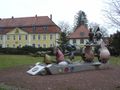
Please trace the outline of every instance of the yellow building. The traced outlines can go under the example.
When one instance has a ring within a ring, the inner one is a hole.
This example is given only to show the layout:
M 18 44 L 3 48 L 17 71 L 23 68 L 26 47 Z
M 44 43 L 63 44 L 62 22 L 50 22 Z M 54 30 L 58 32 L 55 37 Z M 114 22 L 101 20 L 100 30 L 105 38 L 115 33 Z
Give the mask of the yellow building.
M 27 46 L 25 45 L 29 46 L 40 47 L 46 48 L 49 47 L 53 47 L 54 45 L 57 46 L 57 44 L 56 40 L 59 39 L 59 34 L 61 31 L 59 27 L 52 21 L 52 18 L 50 18 L 47 16 L 37 16 L 37 15 L 34 17 L 29 17 L 17 18 L 11 17 L 13 18 L 4 19 L 0 19 L 0 46 L 5 47 L 14 47 L 12 48 Z

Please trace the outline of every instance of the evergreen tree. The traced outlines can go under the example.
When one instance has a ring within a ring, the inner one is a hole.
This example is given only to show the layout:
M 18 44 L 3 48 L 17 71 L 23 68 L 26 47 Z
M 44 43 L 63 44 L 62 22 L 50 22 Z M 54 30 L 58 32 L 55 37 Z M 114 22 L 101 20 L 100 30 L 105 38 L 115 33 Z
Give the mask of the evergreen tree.
M 69 40 L 67 37 L 67 32 L 63 31 L 65 32 L 61 32 L 60 34 L 60 38 L 58 39 L 58 43 L 60 46 L 60 47 L 63 51 L 64 54 L 65 52 L 65 45 L 67 45 Z
M 113 34 L 112 36 L 112 40 L 111 44 L 115 49 L 118 53 L 119 52 L 120 55 L 120 32 L 118 30 L 117 33 Z
M 87 27 L 88 27 L 88 20 L 87 20 L 85 12 L 80 10 L 77 14 L 78 15 L 75 15 L 74 28 L 74 30 L 78 28 L 79 26 L 84 25 Z

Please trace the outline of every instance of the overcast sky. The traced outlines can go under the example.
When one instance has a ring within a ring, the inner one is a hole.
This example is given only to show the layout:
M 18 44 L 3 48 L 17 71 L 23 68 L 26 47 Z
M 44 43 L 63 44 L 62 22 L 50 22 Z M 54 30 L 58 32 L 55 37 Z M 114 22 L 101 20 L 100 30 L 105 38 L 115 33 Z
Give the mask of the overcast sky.
M 81 10 L 85 12 L 89 21 L 91 22 L 95 22 L 99 24 L 104 24 L 103 13 L 103 11 L 102 13 L 104 3 L 103 0 L 0 0 L 0 18 L 11 18 L 12 16 L 17 17 L 24 17 L 35 16 L 37 14 L 39 16 L 50 16 L 50 14 L 52 14 L 53 20 L 57 25 L 60 21 L 64 21 L 72 25 L 74 20 L 74 16 L 76 15 L 79 10 Z M 110 30 L 109 32 L 111 33 Z

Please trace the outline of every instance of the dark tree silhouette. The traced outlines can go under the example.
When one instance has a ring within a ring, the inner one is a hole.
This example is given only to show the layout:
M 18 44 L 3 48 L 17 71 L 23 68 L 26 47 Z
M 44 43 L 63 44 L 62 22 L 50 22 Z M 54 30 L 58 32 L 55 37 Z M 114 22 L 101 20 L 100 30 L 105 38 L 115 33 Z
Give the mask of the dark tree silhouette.
M 65 52 L 65 44 L 66 46 L 69 42 L 69 39 L 67 38 L 68 36 L 67 37 L 67 32 L 63 31 L 65 32 L 62 32 L 60 33 L 60 37 L 57 42 L 58 42 L 59 45 L 63 52 L 64 54 Z
M 87 23 L 88 25 L 88 22 L 85 12 L 80 10 L 75 16 L 74 25 L 74 30 L 76 30 L 79 26 L 84 25 L 87 27 L 88 27 Z
M 114 48 L 118 55 L 119 53 L 120 55 L 120 32 L 118 30 L 117 33 L 113 34 L 111 37 L 112 41 L 111 39 L 111 46 L 114 47 Z

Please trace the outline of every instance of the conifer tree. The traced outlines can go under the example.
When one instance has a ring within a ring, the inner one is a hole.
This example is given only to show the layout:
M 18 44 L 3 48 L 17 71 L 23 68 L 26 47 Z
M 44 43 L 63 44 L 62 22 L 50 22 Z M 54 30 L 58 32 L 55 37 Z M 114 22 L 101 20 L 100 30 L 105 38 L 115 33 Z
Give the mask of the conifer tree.
M 85 12 L 80 10 L 75 16 L 74 25 L 74 30 L 76 30 L 79 26 L 84 25 L 87 27 L 88 27 L 88 22 Z

